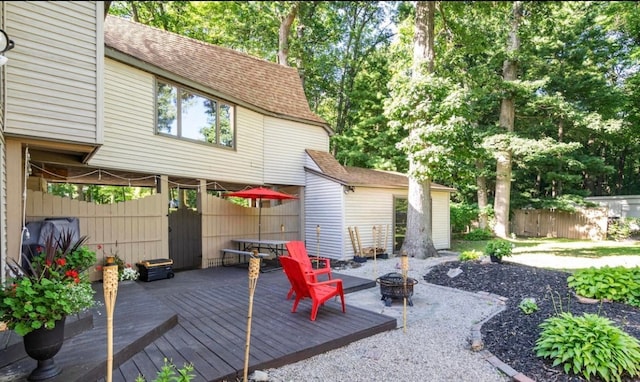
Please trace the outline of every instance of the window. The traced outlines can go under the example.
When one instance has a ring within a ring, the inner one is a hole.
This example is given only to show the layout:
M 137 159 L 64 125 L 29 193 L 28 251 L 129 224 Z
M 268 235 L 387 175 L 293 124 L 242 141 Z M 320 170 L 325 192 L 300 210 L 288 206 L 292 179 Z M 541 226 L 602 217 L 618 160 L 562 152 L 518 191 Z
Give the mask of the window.
M 203 142 L 219 146 L 233 148 L 235 139 L 234 118 L 234 107 L 219 100 L 204 96 L 179 86 L 158 80 L 156 88 L 157 109 L 156 116 L 156 133 L 191 140 Z

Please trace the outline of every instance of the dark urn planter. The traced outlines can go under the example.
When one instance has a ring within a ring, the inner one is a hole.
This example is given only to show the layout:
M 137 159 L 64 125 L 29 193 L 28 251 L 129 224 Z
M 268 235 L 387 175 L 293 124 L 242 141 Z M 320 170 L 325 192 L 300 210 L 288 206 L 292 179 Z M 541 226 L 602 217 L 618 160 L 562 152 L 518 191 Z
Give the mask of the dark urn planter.
M 502 263 L 502 258 L 494 255 L 490 255 L 490 258 L 491 262 L 498 263 Z
M 64 330 L 66 316 L 55 322 L 55 327 L 51 330 L 44 328 L 37 329 L 25 335 L 23 340 L 25 351 L 30 357 L 38 361 L 38 365 L 31 373 L 28 378 L 29 381 L 39 381 L 48 379 L 58 375 L 62 372 L 62 369 L 56 365 L 53 358 L 62 347 L 64 340 Z

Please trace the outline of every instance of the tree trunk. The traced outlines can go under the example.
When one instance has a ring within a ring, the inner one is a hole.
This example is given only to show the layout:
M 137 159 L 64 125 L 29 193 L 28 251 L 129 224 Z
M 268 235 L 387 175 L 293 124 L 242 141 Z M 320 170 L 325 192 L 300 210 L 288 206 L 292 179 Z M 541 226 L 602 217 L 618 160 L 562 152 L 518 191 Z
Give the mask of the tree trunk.
M 478 206 L 480 211 L 478 216 L 479 224 L 479 229 L 486 229 L 488 226 L 488 216 L 487 212 L 488 204 L 488 195 L 487 190 L 486 177 L 483 173 L 484 167 L 484 163 L 480 160 L 476 160 L 476 167 L 480 175 L 476 176 Z
M 414 257 L 423 259 L 429 257 L 433 257 L 438 255 L 432 241 L 432 211 L 430 179 L 420 180 L 410 177 L 408 195 L 407 228 L 405 239 L 401 248 L 401 252 Z M 434 62 L 434 24 L 435 2 L 431 1 L 417 1 L 416 6 L 416 14 L 414 44 L 413 77 L 422 75 L 422 67 L 426 62 L 429 73 L 433 70 Z M 417 164 L 411 156 L 410 161 L 410 174 Z
M 278 59 L 278 63 L 283 66 L 289 66 L 288 61 L 288 55 L 289 51 L 288 38 L 293 22 L 296 16 L 299 4 L 297 1 L 293 6 L 289 13 L 281 21 L 279 29 L 279 38 Z
M 495 213 L 496 221 L 494 232 L 497 237 L 506 238 L 509 233 L 509 221 L 510 195 L 512 172 L 512 155 L 509 147 L 504 150 L 496 153 L 497 160 L 496 171 Z M 518 31 L 520 20 L 522 13 L 522 3 L 516 0 L 513 4 L 512 24 L 507 43 L 507 58 L 503 65 L 503 79 L 506 81 L 515 81 L 517 78 L 517 60 L 514 58 L 519 48 L 520 43 L 518 35 Z M 503 99 L 501 105 L 499 121 L 499 125 L 507 131 L 514 132 L 515 105 L 512 93 L 507 95 Z

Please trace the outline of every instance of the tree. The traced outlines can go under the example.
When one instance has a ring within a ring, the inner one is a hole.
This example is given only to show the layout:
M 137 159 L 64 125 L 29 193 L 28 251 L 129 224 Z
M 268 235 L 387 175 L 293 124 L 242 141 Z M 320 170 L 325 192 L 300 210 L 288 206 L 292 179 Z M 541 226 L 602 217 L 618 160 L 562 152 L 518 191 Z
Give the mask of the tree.
M 510 147 L 504 147 L 495 153 L 496 161 L 497 159 L 496 171 L 495 202 L 494 206 L 496 222 L 494 228 L 494 232 L 496 236 L 504 238 L 508 237 L 509 229 L 510 194 L 511 190 L 512 170 L 511 166 L 512 156 Z M 520 1 L 515 1 L 513 4 L 511 30 L 510 30 L 507 42 L 507 57 L 504 62 L 503 69 L 503 77 L 505 81 L 516 81 L 518 68 L 517 56 L 520 45 L 520 39 L 518 35 L 519 24 L 522 17 L 522 5 Z M 507 90 L 501 104 L 499 123 L 500 127 L 511 133 L 514 131 L 515 109 L 514 96 Z

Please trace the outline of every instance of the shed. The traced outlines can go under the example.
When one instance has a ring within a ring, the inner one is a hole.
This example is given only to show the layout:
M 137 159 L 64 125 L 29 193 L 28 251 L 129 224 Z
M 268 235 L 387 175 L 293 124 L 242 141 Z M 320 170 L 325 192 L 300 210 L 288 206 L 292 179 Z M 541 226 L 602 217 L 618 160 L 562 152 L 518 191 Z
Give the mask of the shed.
M 363 247 L 372 247 L 378 243 L 385 249 L 385 253 L 390 254 L 399 249 L 403 239 L 406 225 L 407 199 L 409 182 L 406 175 L 396 172 L 342 166 L 330 153 L 308 149 L 305 165 L 306 183 L 304 195 L 305 233 L 305 240 L 310 255 L 319 254 L 324 257 L 339 260 L 349 260 L 355 256 L 348 227 L 358 227 L 361 241 Z M 432 183 L 433 228 L 432 237 L 436 249 L 449 249 L 451 244 L 450 216 L 449 207 L 450 195 L 456 189 Z M 374 238 L 374 225 L 376 229 Z

